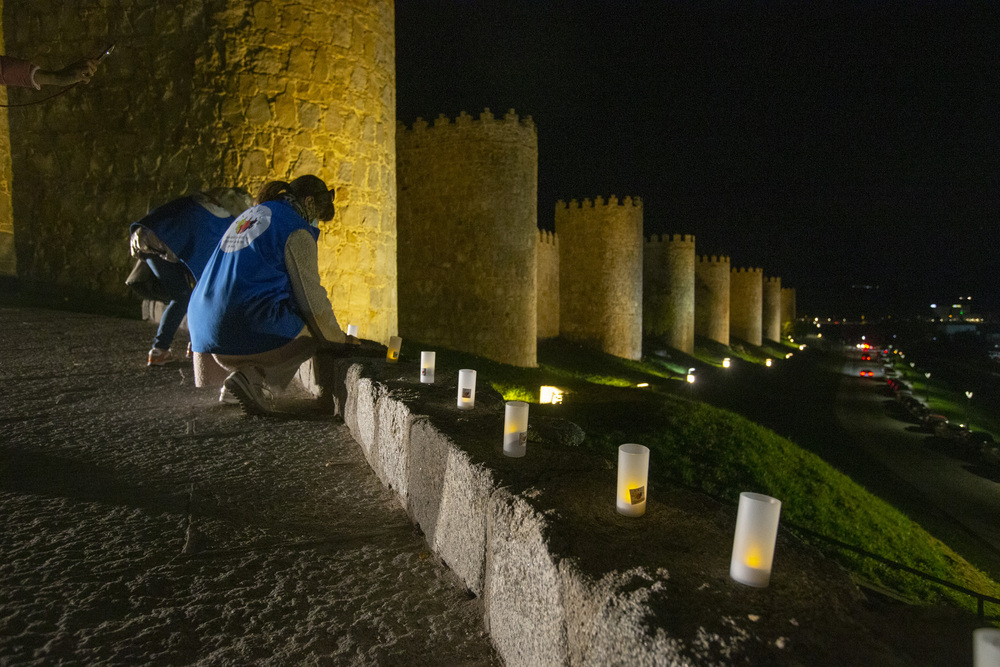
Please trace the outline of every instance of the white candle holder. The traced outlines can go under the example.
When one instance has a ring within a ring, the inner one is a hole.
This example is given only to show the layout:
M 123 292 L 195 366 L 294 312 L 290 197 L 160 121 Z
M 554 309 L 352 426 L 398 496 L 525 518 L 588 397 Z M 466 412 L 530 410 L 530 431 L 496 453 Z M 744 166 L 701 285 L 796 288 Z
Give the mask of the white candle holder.
M 765 364 L 767 367 L 771 367 L 773 363 L 773 361 L 770 357 L 765 360 Z
M 399 358 L 402 340 L 399 336 L 390 336 L 387 352 L 386 359 L 391 362 L 397 362 Z
M 561 389 L 553 386 L 541 386 L 539 403 L 544 404 L 559 404 L 563 402 L 563 393 Z
M 358 326 L 356 325 L 348 324 L 346 332 L 348 336 L 352 336 L 357 337 L 358 335 Z
M 458 409 L 468 410 L 473 409 L 475 401 L 476 379 L 476 371 L 471 369 L 460 369 L 458 379 L 457 403 Z
M 507 401 L 505 407 L 503 452 L 505 456 L 517 458 L 525 456 L 526 452 L 529 407 L 528 403 L 520 401 Z
M 436 357 L 436 352 L 432 351 L 422 351 L 420 359 L 420 383 L 433 383 L 434 381 Z
M 973 631 L 973 667 L 995 667 L 1000 666 L 1000 629 L 992 628 L 981 628 Z
M 727 357 L 723 359 L 722 364 L 724 368 L 730 368 L 731 364 L 731 358 Z
M 730 577 L 740 583 L 750 586 L 762 588 L 768 586 L 771 572 L 781 507 L 781 502 L 769 496 L 744 491 L 740 496 L 730 569 Z
M 637 517 L 644 514 L 646 507 L 648 480 L 649 449 L 643 445 L 630 443 L 619 446 L 617 494 L 617 512 L 626 516 Z

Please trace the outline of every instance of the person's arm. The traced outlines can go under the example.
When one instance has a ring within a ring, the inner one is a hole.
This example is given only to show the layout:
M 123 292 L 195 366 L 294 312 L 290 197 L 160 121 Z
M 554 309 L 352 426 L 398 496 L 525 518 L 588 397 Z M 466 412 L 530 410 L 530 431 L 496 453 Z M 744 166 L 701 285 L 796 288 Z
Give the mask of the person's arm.
M 319 277 L 317 245 L 309 231 L 301 229 L 292 233 L 286 242 L 284 256 L 299 314 L 305 321 L 313 336 L 332 343 L 344 343 L 349 340 L 338 323 L 325 289 L 322 285 Z
M 35 70 L 33 78 L 36 88 L 46 85 L 67 86 L 77 83 L 88 83 L 96 71 L 99 61 L 95 59 L 83 59 L 56 71 L 48 71 L 39 69 Z

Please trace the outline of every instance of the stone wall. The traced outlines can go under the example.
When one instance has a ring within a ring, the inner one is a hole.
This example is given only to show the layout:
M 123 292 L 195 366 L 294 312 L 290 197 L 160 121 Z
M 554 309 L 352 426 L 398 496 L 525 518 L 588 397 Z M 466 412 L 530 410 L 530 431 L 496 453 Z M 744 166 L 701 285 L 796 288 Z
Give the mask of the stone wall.
M 793 324 L 797 316 L 796 311 L 796 293 L 795 288 L 781 287 L 781 325 L 783 330 Z
M 653 235 L 644 245 L 643 264 L 643 333 L 664 337 L 670 346 L 689 354 L 694 352 L 695 320 L 695 237 L 691 235 Z
M 12 205 L 12 168 L 8 109 L 0 107 L 0 276 L 16 276 L 17 272 Z M 0 104 L 8 105 L 8 96 L 6 87 L 0 86 Z M 0 16 L 0 53 L 7 54 L 3 38 L 2 18 Z
M 555 233 L 539 229 L 539 235 L 536 278 L 537 292 L 537 335 L 540 339 L 558 337 L 560 332 L 559 305 L 559 242 L 558 237 Z
M 643 252 L 643 212 L 641 199 L 627 197 L 620 202 L 613 194 L 606 203 L 600 196 L 594 202 L 586 198 L 582 204 L 573 199 L 568 205 L 561 201 L 556 204 L 555 227 L 560 242 L 560 329 L 563 338 L 595 347 L 607 353 L 630 359 L 640 359 L 642 354 Z
M 400 332 L 402 336 L 480 355 L 501 362 L 521 366 L 536 365 L 537 335 L 536 267 L 539 242 L 537 224 L 537 132 L 529 116 L 522 120 L 512 111 L 498 120 L 486 109 L 476 121 L 463 111 L 454 122 L 440 115 L 432 127 L 419 118 L 409 131 L 401 125 L 397 132 Z
M 781 277 L 764 277 L 762 291 L 762 335 L 764 339 L 777 342 L 781 341 Z
M 730 331 L 731 337 L 735 337 L 757 346 L 762 345 L 762 297 L 763 277 L 762 268 L 740 268 L 731 270 L 730 279 Z
M 727 346 L 730 338 L 730 258 L 726 256 L 698 256 L 695 266 L 695 333 Z
M 364 336 L 384 341 L 396 330 L 395 221 L 395 82 L 394 5 L 391 0 L 345 0 L 334 4 L 320 0 L 177 0 L 173 2 L 43 1 L 7 3 L 2 10 L 7 52 L 29 54 L 41 66 L 58 66 L 117 41 L 117 48 L 92 81 L 46 103 L 15 110 L 10 115 L 13 167 L 13 215 L 19 272 L 23 280 L 85 289 L 121 296 L 130 264 L 127 249 L 127 225 L 156 206 L 192 190 L 215 185 L 240 185 L 254 191 L 264 182 L 313 172 L 337 190 L 338 212 L 319 241 L 320 272 L 340 320 L 358 323 Z M 16 91 L 11 101 L 31 100 L 40 93 Z M 71 31 L 73 40 L 54 37 Z

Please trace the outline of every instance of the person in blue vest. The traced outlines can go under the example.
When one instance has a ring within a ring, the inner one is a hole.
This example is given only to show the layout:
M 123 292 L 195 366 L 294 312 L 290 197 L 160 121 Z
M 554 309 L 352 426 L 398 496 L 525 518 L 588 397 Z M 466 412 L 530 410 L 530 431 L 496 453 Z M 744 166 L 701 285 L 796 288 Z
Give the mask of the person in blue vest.
M 248 208 L 252 203 L 249 193 L 239 188 L 215 188 L 176 199 L 161 206 L 130 226 L 130 247 L 132 255 L 144 262 L 156 285 L 153 294 L 167 303 L 160 319 L 157 331 L 147 358 L 147 366 L 164 366 L 178 359 L 170 350 L 176 332 L 185 316 L 192 290 L 220 239 L 237 215 Z M 133 273 L 128 284 L 136 279 Z
M 198 384 L 198 369 L 210 360 L 229 373 L 222 384 L 240 403 L 247 415 L 268 415 L 271 411 L 272 391 L 286 387 L 302 363 L 324 349 L 342 349 L 345 343 L 357 344 L 357 339 L 344 335 L 319 277 L 317 245 L 319 221 L 331 221 L 335 213 L 332 191 L 317 176 L 305 175 L 288 182 L 274 181 L 265 184 L 256 198 L 257 204 L 239 215 L 225 232 L 197 284 L 187 310 Z

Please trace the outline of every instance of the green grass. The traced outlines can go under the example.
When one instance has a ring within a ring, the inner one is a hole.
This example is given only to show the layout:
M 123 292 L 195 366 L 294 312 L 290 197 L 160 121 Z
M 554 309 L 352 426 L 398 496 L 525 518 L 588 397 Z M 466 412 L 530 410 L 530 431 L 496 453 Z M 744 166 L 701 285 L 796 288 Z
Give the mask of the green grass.
M 1000 586 L 899 511 L 872 494 L 804 448 L 732 412 L 690 399 L 687 384 L 680 381 L 689 365 L 721 365 L 721 355 L 745 358 L 757 364 L 786 348 L 777 345 L 753 349 L 745 347 L 741 355 L 702 340 L 694 358 L 673 350 L 640 362 L 621 359 L 557 340 L 539 343 L 539 368 L 518 368 L 455 352 L 447 352 L 448 363 L 474 368 L 508 399 L 536 402 L 540 385 L 555 385 L 567 391 L 564 402 L 555 413 L 579 424 L 588 435 L 583 446 L 614 462 L 621 442 L 638 442 L 651 448 L 650 487 L 680 483 L 735 504 L 741 491 L 765 493 L 781 500 L 784 520 L 861 548 L 956 584 L 995 597 L 1000 597 Z M 852 572 L 919 602 L 936 602 L 944 597 L 967 609 L 975 609 L 973 599 L 818 541 L 815 545 Z M 648 388 L 636 388 L 638 383 L 649 383 Z

